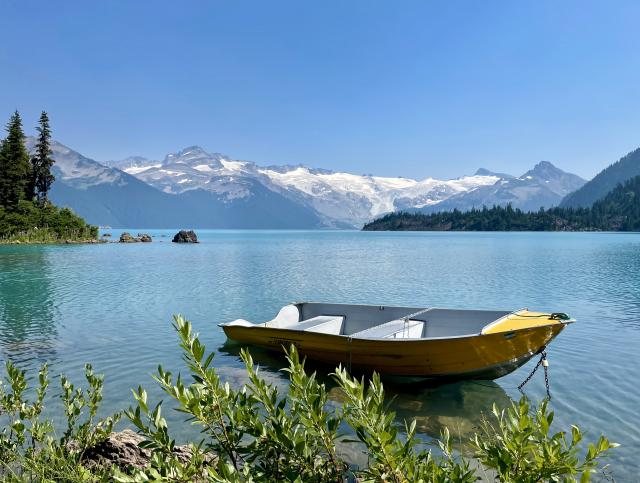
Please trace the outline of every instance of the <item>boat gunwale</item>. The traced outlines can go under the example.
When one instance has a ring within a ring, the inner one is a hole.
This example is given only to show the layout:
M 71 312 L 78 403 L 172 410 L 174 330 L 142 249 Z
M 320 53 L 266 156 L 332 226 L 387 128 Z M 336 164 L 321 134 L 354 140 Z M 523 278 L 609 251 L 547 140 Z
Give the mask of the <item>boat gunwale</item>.
M 235 326 L 230 323 L 218 324 L 223 330 L 227 327 L 232 327 L 240 329 L 257 330 L 272 330 L 278 333 L 293 334 L 312 334 L 315 336 L 327 337 L 329 338 L 333 337 L 345 339 L 351 339 L 351 341 L 372 341 L 390 343 L 414 343 L 426 341 L 431 341 L 461 339 L 470 339 L 480 337 L 498 336 L 501 334 L 512 334 L 560 325 L 565 326 L 575 322 L 575 319 L 562 320 L 548 319 L 554 321 L 551 323 L 529 327 L 525 327 L 499 332 L 484 334 L 482 332 L 478 333 L 447 336 L 441 337 L 399 338 L 386 338 L 382 337 L 372 338 L 353 337 L 345 334 L 336 334 L 324 333 L 294 329 L 263 326 L 262 323 L 250 326 L 240 325 Z

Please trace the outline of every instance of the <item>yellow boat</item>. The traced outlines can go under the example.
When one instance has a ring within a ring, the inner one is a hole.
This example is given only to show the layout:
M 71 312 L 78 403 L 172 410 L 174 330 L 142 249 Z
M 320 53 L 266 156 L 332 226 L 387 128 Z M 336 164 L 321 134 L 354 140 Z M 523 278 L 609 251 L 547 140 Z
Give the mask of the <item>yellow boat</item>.
M 229 339 L 242 343 L 282 351 L 292 344 L 309 359 L 334 365 L 340 364 L 361 371 L 376 371 L 381 374 L 412 378 L 475 379 L 494 379 L 512 372 L 544 349 L 573 320 L 561 313 L 532 312 L 527 309 L 515 311 L 471 310 L 315 303 L 286 304 L 272 321 L 256 324 L 240 319 L 220 325 Z

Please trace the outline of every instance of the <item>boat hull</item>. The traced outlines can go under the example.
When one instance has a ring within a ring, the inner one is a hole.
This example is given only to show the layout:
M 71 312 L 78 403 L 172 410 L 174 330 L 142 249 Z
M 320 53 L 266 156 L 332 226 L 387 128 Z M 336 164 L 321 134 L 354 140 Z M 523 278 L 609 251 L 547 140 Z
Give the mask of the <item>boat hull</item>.
M 378 373 L 391 376 L 448 379 L 494 379 L 512 372 L 546 347 L 565 328 L 564 322 L 500 333 L 443 338 L 423 339 L 359 339 L 346 336 L 264 327 L 222 326 L 228 338 L 241 343 L 259 346 L 270 350 L 283 351 L 294 345 L 300 353 L 310 359 L 336 366 L 340 364 L 354 370 Z

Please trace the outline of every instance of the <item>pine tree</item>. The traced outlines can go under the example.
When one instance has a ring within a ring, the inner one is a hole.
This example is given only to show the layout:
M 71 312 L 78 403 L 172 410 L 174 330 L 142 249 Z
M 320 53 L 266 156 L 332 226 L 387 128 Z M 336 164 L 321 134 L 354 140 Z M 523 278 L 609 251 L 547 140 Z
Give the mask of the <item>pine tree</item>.
M 35 154 L 31 160 L 31 167 L 32 173 L 31 178 L 30 189 L 32 186 L 32 197 L 37 195 L 38 201 L 41 205 L 45 205 L 48 201 L 48 193 L 55 178 L 51 171 L 51 166 L 55 163 L 51 157 L 50 140 L 51 134 L 47 112 L 42 111 L 39 121 L 39 126 L 37 130 L 39 134 L 37 143 L 35 147 Z
M 31 173 L 29 160 L 29 156 L 24 143 L 25 136 L 22 127 L 22 122 L 18 111 L 15 111 L 6 127 L 7 132 L 7 136 L 4 140 L 0 149 L 0 205 L 8 207 L 15 207 L 20 200 L 24 198 L 27 190 L 27 186 Z

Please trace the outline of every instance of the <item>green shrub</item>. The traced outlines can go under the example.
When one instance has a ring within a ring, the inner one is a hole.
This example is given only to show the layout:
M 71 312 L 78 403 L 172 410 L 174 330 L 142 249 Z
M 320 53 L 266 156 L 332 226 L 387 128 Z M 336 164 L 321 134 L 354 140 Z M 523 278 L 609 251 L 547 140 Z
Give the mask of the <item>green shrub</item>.
M 96 417 L 102 397 L 103 378 L 94 374 L 90 365 L 86 366 L 85 375 L 88 387 L 84 389 L 76 387 L 64 376 L 60 377 L 61 393 L 60 398 L 66 418 L 66 430 L 59 436 L 51 419 L 43 417 L 44 402 L 50 382 L 46 363 L 39 372 L 37 388 L 29 390 L 26 373 L 8 361 L 5 366 L 6 374 L 6 384 L 0 384 L 0 476 L 5 481 L 93 481 L 107 477 L 112 470 L 96 468 L 91 472 L 80 463 L 86 450 L 107 437 L 113 429 L 114 424 L 121 418 L 119 414 L 102 419 Z
M 475 435 L 473 442 L 478 460 L 486 467 L 495 470 L 500 481 L 509 482 L 520 482 L 559 481 L 561 476 L 570 481 L 577 475 L 581 475 L 581 481 L 589 481 L 590 475 L 597 472 L 599 464 L 598 458 L 608 450 L 618 445 L 601 436 L 596 444 L 589 444 L 586 455 L 580 457 L 581 450 L 579 444 L 583 438 L 579 428 L 574 425 L 571 429 L 571 440 L 568 442 L 566 432 L 550 432 L 554 413 L 549 411 L 545 399 L 532 414 L 528 400 L 524 398 L 505 411 L 498 411 L 494 404 L 493 411 L 494 421 L 485 421 L 482 436 Z
M 18 204 L 15 209 L 9 210 L 0 206 L 0 241 L 11 241 L 49 243 L 65 240 L 83 240 L 96 239 L 98 235 L 97 227 L 89 225 L 80 217 L 67 208 L 59 208 L 49 203 L 41 207 L 34 202 L 22 200 Z
M 446 429 L 438 444 L 438 455 L 432 454 L 417 435 L 415 422 L 407 423 L 401 432 L 387 404 L 382 382 L 376 373 L 369 382 L 356 379 L 339 367 L 333 376 L 344 395 L 342 405 L 336 409 L 329 404 L 326 387 L 312 374 L 307 374 L 295 348 L 291 347 L 287 356 L 288 391 L 281 393 L 276 385 L 265 382 L 246 349 L 241 352 L 249 382 L 236 389 L 220 378 L 213 364 L 214 354 L 208 353 L 187 320 L 175 316 L 175 324 L 189 377 L 174 376 L 159 366 L 154 378 L 188 423 L 196 426 L 202 435 L 200 440 L 190 444 L 190 459 L 179 458 L 166 420 L 162 414 L 162 402 L 151 405 L 142 386 L 133 391 L 136 405 L 123 412 L 145 439 L 141 445 L 151 452 L 149 465 L 143 469 L 122 470 L 115 467 L 84 466 L 84 452 L 107 437 L 120 415 L 102 419 L 97 417 L 102 398 L 103 380 L 86 365 L 87 389 L 78 388 L 62 375 L 60 399 L 66 419 L 64 431 L 56 431 L 52 421 L 41 416 L 49 384 L 46 364 L 41 370 L 35 390 L 28 389 L 26 373 L 8 362 L 6 366 L 6 385 L 0 385 L 0 475 L 7 481 L 106 481 L 135 482 L 158 481 L 265 482 L 275 481 L 308 482 L 376 481 L 383 482 L 471 482 L 477 480 L 481 470 L 484 478 L 507 482 L 588 481 L 593 474 L 602 474 L 601 458 L 615 445 L 603 437 L 583 451 L 580 430 L 573 426 L 569 442 L 564 432 L 551 432 L 552 415 L 545 401 L 532 412 L 525 398 L 501 412 L 494 408 L 492 418 L 486 420 L 481 433 L 467 442 L 474 455 L 474 462 L 454 451 Z M 339 447 L 355 443 L 364 450 L 368 463 L 364 468 L 351 467 L 340 454 Z

